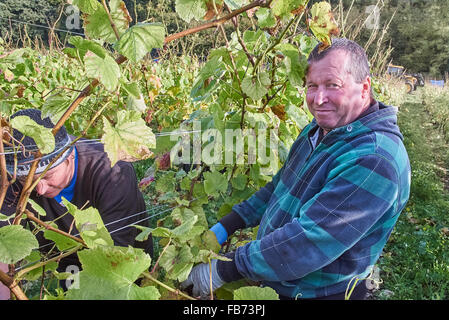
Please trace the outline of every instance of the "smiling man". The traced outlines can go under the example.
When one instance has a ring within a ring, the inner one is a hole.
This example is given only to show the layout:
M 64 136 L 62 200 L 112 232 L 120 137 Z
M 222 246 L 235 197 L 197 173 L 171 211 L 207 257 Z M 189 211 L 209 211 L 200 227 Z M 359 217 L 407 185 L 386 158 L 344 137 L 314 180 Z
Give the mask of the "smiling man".
M 209 264 L 195 266 L 183 286 L 193 285 L 193 294 L 207 297 L 210 289 L 214 290 L 226 283 L 244 278 L 257 281 L 276 290 L 281 299 L 345 299 L 345 291 L 352 292 L 350 299 L 365 299 L 367 288 L 364 281 L 353 281 L 366 278 L 376 263 L 400 213 L 408 202 L 410 187 L 410 164 L 397 123 L 396 108 L 382 104 L 374 99 L 371 92 L 371 81 L 368 61 L 365 51 L 356 43 L 346 39 L 336 38 L 328 49 L 320 52 L 317 45 L 308 58 L 309 66 L 306 78 L 307 93 L 306 98 L 307 105 L 314 118 L 312 122 L 304 128 L 293 145 L 283 166 L 270 182 L 247 200 L 234 206 L 231 212 L 211 228 L 221 245 L 236 230 L 259 225 L 257 239 L 239 247 L 228 255 L 233 261 L 212 260 L 212 286 L 209 282 Z M 351 291 L 354 282 L 356 287 Z
M 306 83 L 307 90 L 306 99 L 308 107 L 320 129 L 322 136 L 336 128 L 341 127 L 354 121 L 367 111 L 371 112 L 379 109 L 371 94 L 371 82 L 368 61 L 362 48 L 354 43 L 348 42 L 341 42 L 337 40 L 330 49 L 319 54 L 317 50 L 313 51 L 309 58 L 309 69 L 307 74 Z M 342 45 L 346 43 L 347 48 Z M 369 110 L 370 105 L 374 106 Z
M 55 136 L 55 149 L 40 160 L 34 179 L 38 178 L 49 164 L 59 153 L 64 152 L 61 156 L 43 176 L 37 184 L 30 197 L 45 210 L 46 216 L 41 218 L 45 221 L 54 221 L 60 230 L 69 232 L 73 235 L 79 233 L 73 225 L 73 218 L 62 204 L 62 197 L 68 200 L 79 208 L 93 207 L 98 210 L 107 228 L 110 232 L 115 245 L 122 246 L 132 246 L 144 249 L 147 253 L 152 254 L 152 241 L 150 236 L 146 242 L 136 242 L 137 229 L 130 225 L 135 224 L 147 225 L 145 218 L 147 217 L 144 199 L 137 186 L 137 180 L 133 167 L 130 163 L 119 161 L 112 168 L 108 157 L 103 148 L 102 144 L 95 141 L 85 140 L 80 140 L 72 146 L 72 138 L 67 133 L 63 126 Z M 13 217 L 23 184 L 29 172 L 31 164 L 34 159 L 29 152 L 19 152 L 15 155 L 11 154 L 5 155 L 8 173 L 12 176 L 15 171 L 17 175 L 17 182 L 10 186 L 0 212 L 5 215 Z M 39 124 L 47 128 L 53 128 L 54 125 L 49 118 L 42 119 L 40 110 L 28 109 L 13 114 L 11 118 L 22 115 L 29 117 Z M 76 254 L 61 260 L 58 270 L 64 272 L 69 265 L 80 265 Z M 35 141 L 14 129 L 13 137 L 25 146 L 33 148 Z M 37 235 L 41 250 L 44 252 L 52 248 L 49 241 L 42 236 L 41 231 Z M 0 227 L 7 225 L 7 221 L 0 221 Z M 0 283 L 0 292 L 4 292 L 4 289 Z M 0 268 L 6 267 L 0 261 Z M 15 168 L 15 156 L 18 163 Z

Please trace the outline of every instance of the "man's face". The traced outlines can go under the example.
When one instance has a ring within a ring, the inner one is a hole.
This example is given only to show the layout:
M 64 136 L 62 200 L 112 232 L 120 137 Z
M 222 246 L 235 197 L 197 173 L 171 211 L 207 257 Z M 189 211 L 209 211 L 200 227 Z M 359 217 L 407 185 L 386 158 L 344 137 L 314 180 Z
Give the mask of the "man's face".
M 351 63 L 349 54 L 341 50 L 336 50 L 326 55 L 323 59 L 311 63 L 306 78 L 306 84 L 307 90 L 306 99 L 309 110 L 315 118 L 319 126 L 324 129 L 324 134 L 335 128 L 343 126 L 354 121 L 369 105 L 370 99 L 369 95 L 370 91 L 370 78 L 368 77 L 361 83 L 356 83 L 352 75 L 347 72 L 345 67 L 346 63 Z
M 39 181 L 35 189 L 38 194 L 44 197 L 49 198 L 53 198 L 59 194 L 62 190 L 68 186 L 73 176 L 74 170 L 74 165 L 73 154 L 67 158 L 67 159 L 57 166 L 48 171 Z M 37 180 L 40 174 L 34 175 L 33 181 Z M 21 178 L 22 184 L 26 178 L 25 176 L 22 180 Z

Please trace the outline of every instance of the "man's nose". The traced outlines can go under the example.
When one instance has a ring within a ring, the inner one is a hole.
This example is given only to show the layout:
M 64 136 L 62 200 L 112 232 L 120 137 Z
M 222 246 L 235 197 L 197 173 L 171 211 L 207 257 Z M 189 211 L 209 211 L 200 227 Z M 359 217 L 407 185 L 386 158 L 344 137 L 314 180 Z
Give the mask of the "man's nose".
M 314 99 L 314 103 L 317 105 L 321 105 L 324 103 L 328 102 L 327 94 L 325 89 L 321 87 L 318 87 L 315 93 Z
M 42 179 L 41 179 L 36 186 L 36 191 L 38 194 L 43 195 L 47 192 L 48 188 L 48 185 L 46 181 Z

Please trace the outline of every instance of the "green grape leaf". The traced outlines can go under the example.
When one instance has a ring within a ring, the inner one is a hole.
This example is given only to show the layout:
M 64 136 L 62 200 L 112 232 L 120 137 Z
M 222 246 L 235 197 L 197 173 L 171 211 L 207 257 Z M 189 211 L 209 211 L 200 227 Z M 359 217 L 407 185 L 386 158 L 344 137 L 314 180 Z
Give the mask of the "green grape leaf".
M 253 51 L 254 49 L 254 51 L 261 47 L 267 43 L 268 39 L 267 34 L 262 30 L 260 29 L 256 31 L 248 30 L 246 30 L 243 34 L 243 40 L 248 49 L 248 50 Z
M 64 93 L 57 93 L 48 97 L 45 101 L 41 108 L 42 117 L 49 117 L 53 123 L 57 123 L 62 116 L 68 108 L 73 100 L 72 100 Z
M 133 82 L 134 83 L 123 83 L 121 84 L 121 88 L 125 91 L 128 96 L 127 101 L 127 105 L 128 109 L 133 110 L 140 112 L 144 112 L 145 111 L 147 107 L 145 101 L 137 83 Z
M 173 235 L 176 237 L 180 237 L 184 236 L 190 232 L 197 221 L 198 220 L 198 216 L 194 215 L 192 218 L 185 221 L 180 225 L 172 230 Z
M 276 24 L 276 20 L 272 12 L 272 11 L 267 8 L 259 8 L 256 12 L 256 16 L 258 20 L 258 24 L 260 28 L 271 28 L 275 26 Z
M 12 218 L 14 216 L 8 216 L 0 213 L 0 221 L 6 221 Z
M 86 74 L 88 77 L 98 79 L 104 86 L 108 91 L 113 91 L 116 89 L 119 82 L 120 74 L 121 74 L 119 65 L 116 62 L 110 55 L 107 55 L 103 58 L 88 50 L 84 57 L 85 68 L 86 70 Z
M 65 207 L 67 208 L 68 212 L 74 216 L 75 222 L 76 227 L 79 232 L 81 237 L 89 248 L 94 248 L 98 246 L 113 246 L 113 241 L 108 231 L 105 226 L 99 213 L 97 209 L 92 207 L 83 210 L 79 210 L 78 208 L 63 197 L 62 199 Z
M 200 70 L 191 90 L 191 97 L 196 100 L 200 100 L 204 99 L 210 95 L 218 85 L 225 71 L 225 66 L 223 62 L 223 57 L 219 55 L 211 55 L 209 59 Z
M 147 271 L 151 263 L 151 257 L 141 249 L 132 248 L 131 246 L 127 247 L 109 246 L 111 247 L 99 247 L 78 252 L 79 259 L 82 265 L 82 270 L 79 274 L 79 283 L 78 287 L 70 288 L 67 293 L 67 299 L 82 300 L 151 300 L 155 300 L 159 299 L 160 295 L 157 289 L 153 286 L 141 288 L 134 283 L 141 274 L 143 272 Z
M 97 9 L 101 7 L 101 4 L 96 0 L 72 0 L 72 4 L 78 7 L 83 13 L 90 14 L 94 13 Z
M 46 216 L 46 211 L 39 205 L 33 200 L 32 199 L 28 199 L 28 203 L 31 205 L 32 209 L 34 209 L 38 214 L 38 215 L 42 216 Z
M 231 183 L 234 188 L 238 190 L 243 190 L 247 187 L 246 186 L 248 180 L 247 176 L 242 174 L 239 174 L 231 180 Z
M 242 287 L 234 291 L 234 300 L 279 300 L 279 296 L 274 289 L 273 289 L 269 287 L 262 287 L 264 288 L 253 286 L 249 286 L 245 287 Z
M 305 75 L 307 66 L 307 60 L 305 56 L 300 53 L 298 49 L 294 46 L 287 43 L 277 46 L 277 48 L 285 58 L 284 59 L 284 64 L 286 68 L 288 78 L 290 82 L 293 86 L 302 86 L 304 82 Z
M 248 284 L 246 279 L 241 279 L 239 280 L 226 283 L 222 286 L 213 292 L 216 295 L 217 299 L 224 300 L 233 300 L 234 297 L 233 292 L 237 289 L 241 287 L 247 286 Z
M 244 93 L 248 95 L 251 99 L 256 100 L 260 99 L 268 93 L 268 88 L 271 83 L 269 76 L 266 72 L 261 72 L 254 76 L 248 75 L 243 79 L 242 84 L 242 89 Z
M 206 1 L 202 0 L 176 0 L 175 7 L 176 11 L 181 18 L 185 21 L 189 23 L 193 19 L 199 21 L 203 19 L 207 12 Z
M 80 36 L 71 36 L 68 42 L 74 46 L 78 51 L 81 59 L 83 59 L 88 50 L 92 52 L 96 55 L 103 59 L 108 55 L 106 49 L 96 42 L 92 40 L 85 39 Z
M 128 111 L 120 110 L 117 115 L 117 121 L 114 128 L 104 116 L 103 118 L 104 130 L 104 134 L 101 141 L 105 146 L 105 149 L 111 162 L 111 168 L 118 160 L 129 161 L 143 160 L 150 158 L 153 154 L 150 149 L 156 147 L 156 139 L 154 134 L 141 117 L 140 113 L 133 111 Z
M 228 182 L 225 176 L 216 171 L 212 172 L 205 172 L 204 175 L 205 180 L 204 181 L 204 189 L 207 195 L 214 195 L 218 192 L 222 192 L 222 193 L 226 192 L 228 186 Z
M 19 225 L 8 225 L 0 228 L 0 262 L 7 264 L 11 264 L 15 263 L 28 256 L 32 251 L 38 247 L 38 242 L 33 234 L 28 230 Z
M 303 12 L 308 1 L 309 0 L 273 0 L 272 4 L 271 2 L 271 7 L 274 15 L 280 17 L 284 19 L 288 19 L 289 18 L 293 15 L 299 14 Z
M 80 244 L 76 241 L 58 233 L 51 230 L 45 230 L 44 233 L 44 237 L 48 240 L 54 241 L 56 245 L 59 250 L 62 251 L 73 248 L 79 245 Z
M 332 13 L 331 6 L 328 2 L 324 2 L 315 3 L 312 7 L 310 11 L 311 15 L 311 19 L 308 20 L 308 24 L 310 29 L 318 40 L 321 42 L 320 49 L 322 50 L 331 45 L 331 35 L 338 35 L 339 31 L 338 26 L 334 18 Z
M 106 11 L 102 5 L 99 5 L 93 13 L 88 14 L 84 16 L 84 29 L 87 36 L 92 39 L 99 39 L 112 44 L 118 40 L 112 27 Z M 132 20 L 124 2 L 120 0 L 109 0 L 110 14 L 120 37 L 129 28 L 129 24 Z
M 304 111 L 300 108 L 294 105 L 288 105 L 286 109 L 286 112 L 289 118 L 293 120 L 297 127 L 300 130 L 306 126 L 309 122 L 308 118 Z
M 217 240 L 216 236 L 214 232 L 210 230 L 206 230 L 208 231 L 204 232 L 202 236 L 201 235 L 202 242 L 205 248 L 209 249 L 212 252 L 217 253 L 221 250 L 221 246 Z
M 154 229 L 151 232 L 154 237 L 162 237 L 169 238 L 173 237 L 173 233 L 172 230 L 169 229 L 164 227 L 158 227 Z
M 166 172 L 168 173 L 164 173 L 156 179 L 156 183 L 155 187 L 158 192 L 166 193 L 169 192 L 173 192 L 175 189 L 176 184 L 175 183 L 174 177 L 175 173 L 171 171 Z
M 154 48 L 162 48 L 165 37 L 165 30 L 164 25 L 157 23 L 138 23 L 127 30 L 116 44 L 118 51 L 130 60 L 134 62 L 138 62 L 148 53 Z
M 304 34 L 302 34 L 295 37 L 295 41 L 299 42 L 299 48 L 303 55 L 307 56 L 308 57 L 310 53 L 315 47 L 318 43 L 318 41 L 313 36 L 309 36 Z
M 206 228 L 208 228 L 208 224 L 206 215 L 201 205 L 202 204 L 195 204 L 194 206 L 192 203 L 190 209 L 186 208 L 184 208 L 184 212 L 187 212 L 192 211 L 192 214 L 196 215 L 198 218 L 198 222 L 197 220 L 196 225 L 202 226 Z
M 173 245 L 168 246 L 160 258 L 159 264 L 167 273 L 168 278 L 173 280 L 177 280 L 181 282 L 186 280 L 193 266 L 193 256 L 188 246 L 184 246 L 178 249 Z
M 55 149 L 55 140 L 50 128 L 47 128 L 43 126 L 38 124 L 33 120 L 27 116 L 17 116 L 10 120 L 11 126 L 15 129 L 21 132 L 23 135 L 31 137 L 35 142 L 42 154 L 47 154 L 51 152 Z

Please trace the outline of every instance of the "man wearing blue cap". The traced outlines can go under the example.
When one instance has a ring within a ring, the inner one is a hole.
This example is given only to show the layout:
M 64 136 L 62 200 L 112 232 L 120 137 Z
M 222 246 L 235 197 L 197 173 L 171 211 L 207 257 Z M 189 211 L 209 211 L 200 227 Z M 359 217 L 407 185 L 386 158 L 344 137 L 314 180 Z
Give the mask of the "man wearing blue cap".
M 89 140 L 81 140 L 71 146 L 72 140 L 63 126 L 55 136 L 55 149 L 50 153 L 43 156 L 36 171 L 35 179 L 43 172 L 48 165 L 60 153 L 64 151 L 63 155 L 58 159 L 40 180 L 29 197 L 46 211 L 45 221 L 54 221 L 60 230 L 77 234 L 78 230 L 73 226 L 73 216 L 65 214 L 67 210 L 62 203 L 62 197 L 68 200 L 79 208 L 87 208 L 91 206 L 98 210 L 116 245 L 121 246 L 132 246 L 144 249 L 147 253 L 152 254 L 152 241 L 150 236 L 146 242 L 136 242 L 137 229 L 131 224 L 147 225 L 146 207 L 143 197 L 138 188 L 136 175 L 133 167 L 130 163 L 119 161 L 112 167 L 109 159 L 101 143 L 95 143 Z M 17 182 L 10 186 L 7 192 L 5 200 L 1 208 L 1 213 L 13 218 L 22 187 L 34 159 L 30 152 L 19 152 L 15 154 L 6 154 L 7 172 L 12 175 L 16 172 Z M 40 110 L 28 109 L 17 112 L 10 119 L 19 116 L 28 116 L 37 123 L 47 128 L 53 128 L 54 125 L 49 118 L 42 119 Z M 32 138 L 23 135 L 15 129 L 13 135 L 14 139 L 21 142 L 23 146 L 28 147 L 37 145 Z M 69 265 L 80 265 L 76 254 L 61 260 L 58 271 L 64 272 Z M 44 245 L 49 243 L 39 231 L 37 235 L 42 252 L 52 247 Z M 7 221 L 0 221 L 0 227 L 8 225 Z M 6 266 L 0 262 L 0 269 Z M 16 166 L 14 156 L 17 160 Z

